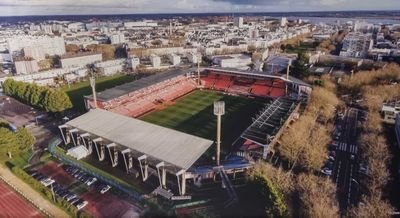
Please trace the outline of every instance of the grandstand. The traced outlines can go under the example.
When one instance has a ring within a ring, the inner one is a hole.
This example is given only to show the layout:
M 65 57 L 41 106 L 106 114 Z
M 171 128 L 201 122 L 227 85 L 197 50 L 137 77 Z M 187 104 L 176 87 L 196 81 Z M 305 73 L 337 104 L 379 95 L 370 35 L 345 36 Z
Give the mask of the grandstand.
M 277 98 L 294 93 L 299 97 L 303 95 L 309 95 L 311 91 L 311 86 L 291 76 L 287 77 L 280 74 L 269 74 L 262 72 L 254 71 L 239 71 L 235 69 L 212 67 L 214 68 L 205 68 L 201 77 L 202 85 L 204 88 L 216 90 L 240 95 L 260 97 Z
M 59 127 L 63 139 L 65 144 L 73 143 L 75 147 L 84 145 L 88 151 L 95 151 L 100 162 L 108 159 L 114 168 L 120 163 L 124 163 L 127 173 L 136 167 L 141 174 L 143 181 L 145 181 L 149 178 L 151 168 L 157 170 L 161 188 L 166 186 L 166 174 L 167 172 L 177 176 L 180 195 L 185 195 L 186 189 L 186 172 L 213 143 L 212 141 L 156 125 L 136 119 L 120 115 L 115 113 L 100 109 L 94 109 L 79 117 L 74 119 Z M 119 160 L 122 155 L 123 161 Z
M 195 79 L 192 74 L 193 70 L 184 71 L 182 70 L 174 70 L 154 75 L 106 90 L 97 94 L 97 107 L 131 117 L 139 117 L 153 110 L 165 107 L 175 100 L 189 93 L 198 88 L 202 88 L 214 90 L 237 95 L 267 98 L 278 98 L 293 93 L 299 97 L 303 95 L 310 95 L 311 89 L 309 85 L 299 80 L 292 77 L 287 78 L 281 75 L 276 75 L 264 74 L 259 72 L 239 71 L 226 69 L 210 68 L 206 68 L 202 74 L 201 81 L 202 85 L 198 87 Z M 85 104 L 87 109 L 94 107 L 93 96 L 85 96 Z
M 278 98 L 259 112 L 251 125 L 241 134 L 240 138 L 241 139 L 237 141 L 237 145 L 239 145 L 239 151 L 238 153 L 242 156 L 248 155 L 251 156 L 265 159 L 268 155 L 269 149 L 278 138 L 283 127 L 289 119 L 298 110 L 299 104 L 297 100 L 289 98 Z

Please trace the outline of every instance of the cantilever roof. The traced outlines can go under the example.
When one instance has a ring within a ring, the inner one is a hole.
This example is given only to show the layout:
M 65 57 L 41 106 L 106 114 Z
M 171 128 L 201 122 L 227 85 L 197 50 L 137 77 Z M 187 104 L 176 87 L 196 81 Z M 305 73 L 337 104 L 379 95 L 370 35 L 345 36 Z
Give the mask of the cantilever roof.
M 175 69 L 162 73 L 158 73 L 138 80 L 123 84 L 107 90 L 100 92 L 97 93 L 97 100 L 107 101 L 126 95 L 130 93 L 144 88 L 164 81 L 184 74 L 193 71 L 193 69 Z
M 260 78 L 279 79 L 280 79 L 286 82 L 295 84 L 303 86 L 311 87 L 312 86 L 292 76 L 289 76 L 289 78 L 286 78 L 286 75 L 280 74 L 271 74 L 267 72 L 255 71 L 243 71 L 238 69 L 232 68 L 212 67 L 208 67 L 203 69 L 210 71 L 214 71 L 223 73 L 227 73 L 245 76 L 255 76 Z
M 111 112 L 99 109 L 94 109 L 79 117 L 68 122 L 67 125 L 74 127 L 82 131 L 90 133 L 138 152 L 148 155 L 148 156 L 171 164 L 184 169 L 189 169 L 213 143 L 212 141 L 149 123 L 136 119 L 128 117 Z

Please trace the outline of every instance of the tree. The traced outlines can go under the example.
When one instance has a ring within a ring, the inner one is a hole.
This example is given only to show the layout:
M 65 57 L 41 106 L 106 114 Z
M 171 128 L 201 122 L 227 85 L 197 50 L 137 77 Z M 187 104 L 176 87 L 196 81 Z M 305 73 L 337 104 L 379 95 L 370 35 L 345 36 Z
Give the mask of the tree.
M 278 217 L 283 217 L 287 214 L 287 209 L 282 195 L 274 185 L 267 177 L 263 175 L 256 174 L 251 176 L 249 183 L 247 184 L 246 191 L 244 198 L 246 202 L 249 202 L 249 204 L 245 204 L 246 214 L 248 216 L 255 216 Z M 254 199 L 258 199 L 255 202 Z
M 326 218 L 335 217 L 339 217 L 339 210 L 338 203 L 336 197 L 336 186 L 332 183 L 330 179 L 318 177 L 310 174 L 299 174 L 297 182 L 297 187 L 300 197 L 302 205 L 300 209 L 304 217 L 322 217 Z
M 295 60 L 292 69 L 292 75 L 299 78 L 304 78 L 310 75 L 310 73 L 309 69 L 307 65 L 309 61 L 309 58 L 303 53 L 305 52 L 298 52 L 298 57 L 296 61 Z
M 362 201 L 362 205 L 361 203 L 350 211 L 349 217 L 363 218 L 376 217 L 392 217 L 391 211 L 393 213 L 394 209 L 387 201 L 383 200 L 382 200 L 381 196 L 372 196 L 370 197 L 363 197 Z
M 19 150 L 25 150 L 29 149 L 34 145 L 36 141 L 35 137 L 31 134 L 29 130 L 25 128 L 18 128 L 15 136 L 16 136 L 18 142 L 19 148 Z
M 114 59 L 116 50 L 114 46 L 109 44 L 99 44 L 101 45 L 92 44 L 87 46 L 87 49 L 92 52 L 98 52 L 102 53 L 102 56 L 103 60 L 110 60 Z
M 67 109 L 72 108 L 72 104 L 69 98 L 65 92 L 58 90 L 52 90 L 50 89 L 45 92 L 44 103 L 44 107 L 47 112 L 62 112 Z
M 80 51 L 80 47 L 78 45 L 74 44 L 69 44 L 65 46 L 66 52 L 69 53 L 78 53 Z

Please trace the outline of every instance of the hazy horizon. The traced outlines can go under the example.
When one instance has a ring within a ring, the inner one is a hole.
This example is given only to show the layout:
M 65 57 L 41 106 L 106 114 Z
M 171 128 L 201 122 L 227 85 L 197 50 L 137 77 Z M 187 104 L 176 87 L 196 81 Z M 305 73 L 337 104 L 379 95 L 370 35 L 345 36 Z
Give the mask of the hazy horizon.
M 378 2 L 374 0 L 276 0 L 204 0 L 200 1 L 192 0 L 117 0 L 113 1 L 105 0 L 70 1 L 62 0 L 3 0 L 0 3 L 0 16 L 28 16 L 81 15 L 101 15 L 134 14 L 165 14 L 216 13 L 256 13 L 303 12 L 336 11 L 391 11 L 400 9 L 400 1 L 396 0 L 382 0 Z

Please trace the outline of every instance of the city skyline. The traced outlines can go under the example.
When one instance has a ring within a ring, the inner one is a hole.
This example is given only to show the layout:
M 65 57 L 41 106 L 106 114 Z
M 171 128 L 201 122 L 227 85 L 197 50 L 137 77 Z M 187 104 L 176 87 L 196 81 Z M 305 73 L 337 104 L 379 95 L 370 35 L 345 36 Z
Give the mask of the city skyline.
M 300 0 L 302 1 L 288 0 L 283 1 L 275 0 L 262 1 L 260 0 L 249 0 L 245 1 L 237 0 L 205 0 L 200 2 L 193 0 L 170 0 L 166 1 L 158 0 L 147 1 L 143 0 L 119 0 L 111 2 L 106 0 L 74 1 L 56 0 L 52 1 L 42 0 L 5 0 L 0 3 L 0 16 L 18 16 L 41 15 L 79 15 L 102 14 L 134 14 L 157 13 L 186 13 L 247 12 L 287 12 L 310 11 L 335 11 L 358 10 L 394 10 L 400 7 L 400 2 L 395 0 L 384 0 L 377 2 L 373 0 L 353 0 L 349 1 L 341 0 Z

